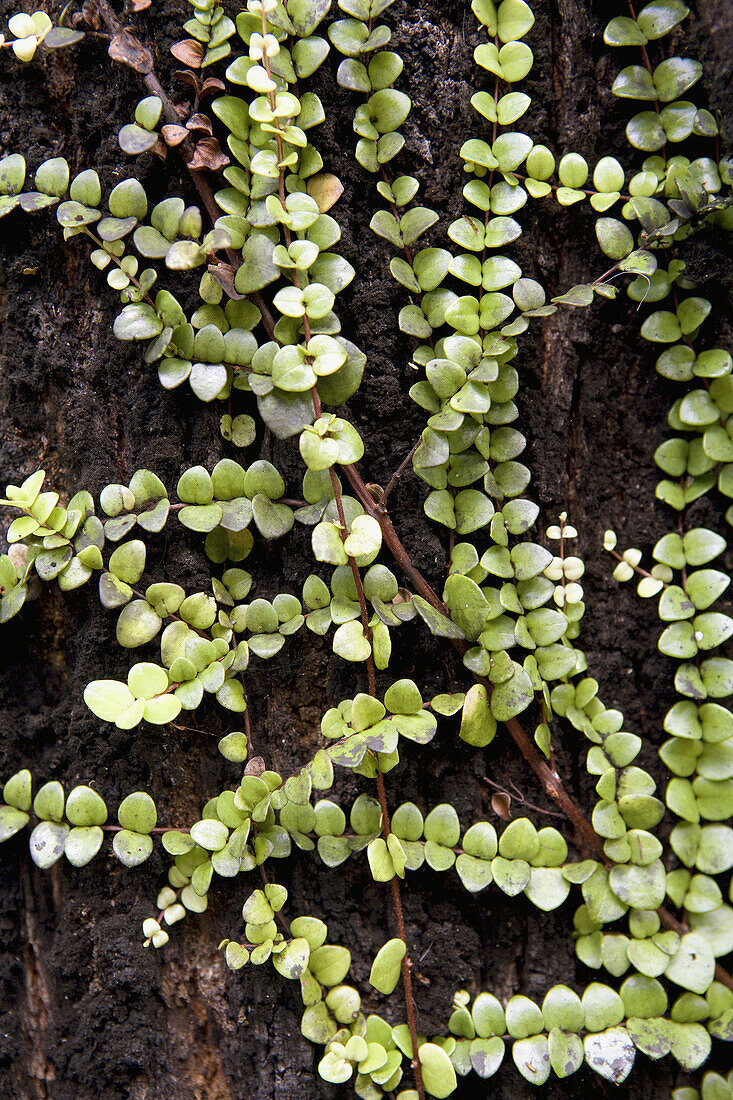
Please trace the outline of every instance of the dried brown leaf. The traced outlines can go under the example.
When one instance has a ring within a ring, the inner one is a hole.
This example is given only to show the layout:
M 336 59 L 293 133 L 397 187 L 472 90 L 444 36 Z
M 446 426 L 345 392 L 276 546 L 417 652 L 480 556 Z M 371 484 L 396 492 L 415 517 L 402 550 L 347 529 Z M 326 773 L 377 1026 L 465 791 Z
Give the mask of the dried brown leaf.
M 188 120 L 185 127 L 190 131 L 202 132 L 208 135 L 213 135 L 213 127 L 210 119 L 204 113 L 194 113 Z
M 494 793 L 491 797 L 491 804 L 494 811 L 503 821 L 512 821 L 512 814 L 510 809 L 511 803 L 511 796 L 503 791 L 499 793 Z
M 142 74 L 151 73 L 153 66 L 153 59 L 151 54 L 147 51 L 136 37 L 123 27 L 112 39 L 108 47 L 108 54 L 114 60 L 129 67 Z
M 187 167 L 193 170 L 204 170 L 217 171 L 230 164 L 230 160 L 222 151 L 217 140 L 212 137 L 207 137 L 200 140 L 197 144 L 192 159 L 188 162 Z
M 234 281 L 235 277 L 235 271 L 231 265 L 220 262 L 218 264 L 209 266 L 208 271 L 231 299 L 236 300 L 242 300 L 248 296 L 240 293 L 236 290 Z
M 85 0 L 80 14 L 83 22 L 88 29 L 99 31 L 102 27 L 102 21 L 98 10 L 95 4 L 89 2 L 89 0 Z
M 193 39 L 185 39 L 174 44 L 171 48 L 172 55 L 179 61 L 189 66 L 194 69 L 200 68 L 204 53 L 204 48 L 201 43 Z
M 174 147 L 180 144 L 189 136 L 188 132 L 184 126 L 174 125 L 164 125 L 161 130 L 162 135 L 165 141 L 168 146 Z
M 189 85 L 193 88 L 197 95 L 200 93 L 200 86 L 198 76 L 194 72 L 189 69 L 185 70 L 175 70 L 172 76 L 181 82 Z
M 220 79 L 213 77 L 208 77 L 204 82 L 200 90 L 200 95 L 203 96 L 215 95 L 226 91 L 226 85 Z

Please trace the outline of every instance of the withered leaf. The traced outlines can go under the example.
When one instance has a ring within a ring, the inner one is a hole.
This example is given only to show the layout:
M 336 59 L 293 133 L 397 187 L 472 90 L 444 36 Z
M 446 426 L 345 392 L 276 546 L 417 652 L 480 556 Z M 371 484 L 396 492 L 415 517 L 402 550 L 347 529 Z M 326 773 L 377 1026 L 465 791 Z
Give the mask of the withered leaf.
M 218 264 L 209 266 L 208 271 L 227 294 L 230 299 L 237 300 L 242 300 L 248 296 L 240 293 L 236 290 L 234 281 L 235 275 L 234 269 L 230 265 L 220 262 Z
M 174 44 L 171 48 L 171 52 L 176 59 L 194 69 L 200 68 L 204 53 L 204 48 L 201 43 L 193 39 L 186 39 Z
M 211 121 L 205 114 L 199 112 L 191 115 L 186 124 L 186 128 L 191 131 L 197 131 L 205 133 L 208 135 L 213 135 L 213 129 Z
M 108 54 L 112 59 L 129 67 L 142 74 L 151 73 L 153 66 L 153 57 L 143 46 L 138 39 L 125 28 L 123 28 L 113 36 L 108 47 Z
M 197 75 L 189 69 L 185 70 L 175 70 L 172 75 L 176 79 L 191 86 L 193 88 L 197 95 L 200 94 L 200 85 Z
M 244 775 L 251 775 L 260 776 L 266 769 L 266 765 L 264 759 L 258 756 L 250 759 L 247 763 L 244 770 Z
M 193 170 L 205 170 L 216 171 L 230 164 L 230 160 L 222 151 L 217 140 L 212 137 L 207 137 L 200 140 L 197 144 L 192 159 L 188 162 L 187 167 Z
M 180 125 L 164 125 L 161 130 L 162 135 L 167 145 L 174 147 L 180 144 L 188 137 L 188 132 L 184 126 Z
M 511 797 L 508 793 L 503 792 L 491 794 L 491 802 L 492 808 L 497 815 L 503 820 L 508 821 L 512 821 L 512 814 L 510 809 L 511 803 Z
M 206 96 L 213 95 L 225 92 L 226 88 L 224 82 L 217 78 L 213 77 L 208 77 L 204 82 L 200 90 L 200 96 Z

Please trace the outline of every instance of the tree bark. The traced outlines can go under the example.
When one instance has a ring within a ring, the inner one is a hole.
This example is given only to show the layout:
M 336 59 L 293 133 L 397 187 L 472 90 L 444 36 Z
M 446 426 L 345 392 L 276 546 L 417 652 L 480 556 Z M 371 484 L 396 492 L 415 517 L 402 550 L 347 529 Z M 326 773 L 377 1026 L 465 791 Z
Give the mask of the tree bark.
M 267 967 L 228 973 L 217 943 L 243 935 L 241 904 L 258 882 L 217 880 L 207 914 L 177 924 L 164 951 L 142 950 L 141 921 L 152 914 L 167 864 L 158 853 L 134 873 L 104 853 L 83 870 L 61 862 L 45 874 L 31 864 L 23 835 L 3 846 L 0 900 L 0 1094 L 24 1100 L 245 1100 L 295 1100 L 342 1095 L 317 1076 L 319 1051 L 300 1036 L 298 990 Z M 658 475 L 651 456 L 663 437 L 673 388 L 655 373 L 655 350 L 638 336 L 643 314 L 621 293 L 617 301 L 555 314 L 521 338 L 519 399 L 535 498 L 548 524 L 564 509 L 579 531 L 578 551 L 588 562 L 582 644 L 606 705 L 624 710 L 627 728 L 645 738 L 641 764 L 666 784 L 655 750 L 664 738 L 660 719 L 674 698 L 669 663 L 656 652 L 656 609 L 614 583 L 601 548 L 604 528 L 615 527 L 623 544 L 650 548 L 669 527 L 669 512 L 653 496 Z M 3 482 L 17 482 L 41 465 L 64 500 L 83 487 L 97 494 L 107 482 L 126 482 L 138 467 L 154 469 L 170 488 L 188 465 L 211 465 L 229 451 L 219 436 L 219 405 L 201 405 L 188 391 L 165 392 L 137 348 L 114 340 L 115 297 L 77 239 L 64 243 L 53 216 L 12 214 L 0 223 L 2 304 L 1 449 Z M 113 808 L 131 790 L 150 790 L 164 825 L 190 824 L 210 796 L 238 781 L 237 769 L 218 756 L 215 737 L 237 725 L 212 705 L 178 721 L 188 729 L 144 727 L 127 733 L 97 721 L 82 703 L 83 687 L 94 677 L 124 677 L 133 660 L 114 644 L 114 616 L 101 610 L 91 585 L 69 594 L 49 590 L 1 630 L 3 734 L 0 779 L 27 765 L 37 786 L 51 778 L 94 786 Z M 445 1031 L 455 989 L 541 998 L 558 981 L 579 989 L 605 975 L 586 970 L 573 956 L 572 900 L 550 915 L 493 890 L 469 896 L 454 875 L 421 871 L 408 876 L 403 892 L 421 1034 Z M 352 98 L 335 85 L 336 57 L 330 57 L 314 82 L 328 113 L 314 143 L 346 189 L 334 213 L 343 227 L 341 251 L 357 270 L 355 282 L 337 299 L 344 333 L 369 355 L 364 384 L 349 406 L 368 447 L 361 471 L 365 481 L 385 485 L 424 425 L 410 397 L 412 342 L 396 329 L 404 292 L 389 276 L 390 247 L 367 228 L 379 199 L 353 157 Z M 74 169 L 96 166 L 107 190 L 129 173 L 140 173 L 152 202 L 172 193 L 196 199 L 172 152 L 164 166 L 150 154 L 126 165 L 115 136 L 144 92 L 133 74 L 108 60 L 105 41 L 90 35 L 76 48 L 42 55 L 25 67 L 3 50 L 1 154 L 24 151 L 30 168 L 51 155 L 65 155 Z M 481 131 L 468 100 L 489 77 L 473 65 L 474 18 L 460 0 L 398 0 L 386 15 L 406 67 L 399 83 L 413 99 L 400 168 L 420 177 L 423 201 L 442 215 L 429 243 L 445 244 L 445 227 L 463 211 L 460 145 Z M 630 168 L 643 159 L 626 145 L 627 104 L 611 96 L 610 85 L 623 62 L 603 44 L 603 25 L 614 12 L 601 0 L 536 2 L 527 132 L 557 152 L 578 151 L 592 164 L 608 153 Z M 293 638 L 274 661 L 255 664 L 246 674 L 256 750 L 284 776 L 303 764 L 319 746 L 322 711 L 363 688 L 361 670 L 334 660 L 328 642 L 309 634 Z M 456 805 L 464 828 L 477 819 L 495 820 L 488 779 L 511 792 L 513 813 L 571 834 L 504 733 L 484 752 L 459 743 L 455 722 L 445 721 L 431 746 L 409 753 L 386 781 L 391 810 L 409 797 L 426 810 L 444 800 Z M 267 869 L 289 888 L 288 918 L 307 911 L 329 922 L 329 941 L 348 945 L 366 1010 L 402 1020 L 403 1005 L 368 992 L 369 962 L 395 928 L 388 888 L 373 882 L 360 856 L 329 872 L 312 855 L 300 853 Z M 562 210 L 549 198 L 524 207 L 517 262 L 554 295 L 605 270 L 587 203 Z M 703 60 L 710 105 L 733 118 L 730 79 L 733 9 L 722 0 L 699 0 L 675 42 L 679 52 Z M 408 468 L 391 495 L 390 512 L 401 540 L 432 585 L 442 591 L 447 539 L 422 513 L 423 485 Z M 397 633 L 389 677 L 412 676 L 427 697 L 467 685 L 458 656 L 411 623 Z M 255 551 L 250 561 L 262 595 L 299 590 L 310 569 L 309 531 L 297 525 L 292 537 Z M 569 1085 L 552 1078 L 545 1095 L 663 1097 L 677 1081 L 675 1066 L 639 1058 L 621 1092 L 584 1068 Z M 729 337 L 730 244 L 706 232 L 689 244 L 690 272 L 717 312 L 719 345 Z M 194 591 L 207 587 L 208 564 L 199 541 L 173 532 L 149 541 L 148 572 Z M 189 12 L 180 0 L 163 0 L 130 20 L 144 42 L 156 41 L 156 68 L 166 88 L 174 88 L 169 50 Z M 556 765 L 573 796 L 590 812 L 595 797 L 580 735 L 557 724 Z M 470 1075 L 459 1084 L 458 1100 L 488 1095 L 519 1100 L 536 1093 L 515 1071 L 509 1056 L 490 1086 Z M 290 495 L 300 496 L 298 447 L 261 433 L 246 459 L 269 458 L 283 470 Z M 371 785 L 339 774 L 337 790 L 344 803 Z M 715 514 L 703 501 L 688 513 L 701 522 Z

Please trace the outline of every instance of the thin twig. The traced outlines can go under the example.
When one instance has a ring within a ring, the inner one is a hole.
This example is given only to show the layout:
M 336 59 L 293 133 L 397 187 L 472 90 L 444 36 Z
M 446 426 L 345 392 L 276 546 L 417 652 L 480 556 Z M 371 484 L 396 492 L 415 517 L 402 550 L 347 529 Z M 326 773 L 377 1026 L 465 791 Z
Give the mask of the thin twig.
M 386 511 L 386 501 L 405 471 L 422 440 L 422 435 L 415 442 L 407 455 L 394 472 L 390 478 L 378 501 L 378 508 Z
M 421 1100 L 425 1099 L 420 1063 L 418 1057 L 418 1047 L 414 995 L 411 975 L 412 965 L 407 942 L 399 881 L 396 875 L 390 880 L 399 936 L 405 946 L 405 952 L 401 965 L 405 999 L 412 1050 L 412 1067 L 416 1081 L 418 1095 Z M 380 771 L 377 776 L 377 787 L 382 816 L 382 822 L 385 839 L 390 835 L 391 829 L 383 775 Z
M 511 794 L 506 788 L 485 776 L 482 776 L 483 781 L 501 793 L 507 795 L 510 799 L 514 798 L 521 804 L 538 813 L 548 816 L 563 818 L 564 814 L 559 811 L 550 811 L 542 808 L 528 801 L 521 793 L 513 782 L 509 781 L 515 793 Z

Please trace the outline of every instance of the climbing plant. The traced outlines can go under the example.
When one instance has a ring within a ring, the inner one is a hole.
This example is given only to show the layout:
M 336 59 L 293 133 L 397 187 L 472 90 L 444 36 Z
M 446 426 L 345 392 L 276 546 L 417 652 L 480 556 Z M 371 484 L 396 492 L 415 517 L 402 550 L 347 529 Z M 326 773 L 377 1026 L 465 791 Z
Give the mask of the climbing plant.
M 64 504 L 39 470 L 6 490 L 8 553 L 0 559 L 0 620 L 8 637 L 22 626 L 23 607 L 53 581 L 66 593 L 91 582 L 115 620 L 118 645 L 139 652 L 125 679 L 95 678 L 83 698 L 95 718 L 123 730 L 172 724 L 211 695 L 237 726 L 218 741 L 237 778 L 184 827 L 160 825 L 153 792 L 131 791 L 111 816 L 102 792 L 17 770 L 4 784 L 0 841 L 30 827 L 30 857 L 43 870 L 63 859 L 80 868 L 108 849 L 129 869 L 147 861 L 157 841 L 169 858 L 168 875 L 142 927 L 144 946 L 164 949 L 174 924 L 205 909 L 221 878 L 242 877 L 242 922 L 219 945 L 231 970 L 264 966 L 294 984 L 302 1001 L 302 1035 L 320 1048 L 318 1073 L 365 1099 L 448 1097 L 469 1072 L 489 1079 L 508 1055 L 530 1084 L 571 1076 L 584 1064 L 615 1084 L 629 1076 L 638 1051 L 703 1074 L 673 1093 L 676 1100 L 732 1097 L 733 1080 L 705 1068 L 714 1042 L 733 1039 L 733 980 L 718 960 L 732 950 L 733 782 L 733 662 L 723 654 L 733 619 L 716 606 L 731 580 L 718 564 L 727 542 L 719 530 L 687 522 L 686 508 L 705 494 L 733 498 L 733 358 L 716 340 L 710 301 L 696 293 L 684 258 L 691 237 L 731 230 L 731 163 L 721 151 L 717 114 L 690 99 L 703 74 L 700 62 L 679 55 L 688 8 L 678 0 L 658 0 L 610 19 L 603 40 L 626 60 L 610 90 L 644 108 L 628 120 L 629 165 L 605 154 L 591 167 L 580 153 L 556 154 L 533 137 L 532 98 L 520 89 L 534 62 L 533 11 L 523 0 L 473 0 L 466 12 L 476 44 L 473 128 L 460 149 L 465 211 L 443 231 L 404 166 L 409 77 L 391 43 L 389 0 L 250 0 L 234 19 L 212 0 L 194 0 L 185 38 L 171 48 L 191 92 L 190 112 L 174 105 L 154 71 L 151 51 L 98 0 L 91 31 L 107 33 L 109 56 L 139 74 L 146 93 L 117 135 L 124 154 L 179 153 L 190 175 L 190 197 L 153 200 L 134 173 L 105 193 L 93 166 L 74 173 L 63 156 L 29 167 L 19 151 L 0 160 L 0 214 L 45 212 L 106 279 L 117 304 L 114 335 L 140 347 L 140 366 L 169 391 L 187 385 L 202 403 L 218 402 L 229 458 L 184 470 L 173 488 L 147 468 L 93 496 L 84 487 Z M 590 672 L 581 644 L 584 563 L 573 550 L 578 533 L 565 511 L 540 534 L 516 403 L 524 333 L 550 315 L 611 299 L 626 322 L 625 295 L 641 306 L 641 339 L 661 346 L 655 370 L 680 388 L 654 459 L 664 475 L 656 495 L 671 511 L 670 531 L 656 543 L 648 571 L 640 548 L 619 549 L 614 531 L 605 538 L 619 583 L 637 578 L 640 597 L 659 600 L 659 651 L 668 657 L 678 699 L 665 716 L 661 763 L 671 776 L 664 793 L 638 761 L 643 745 Z M 539 1004 L 520 992 L 502 1001 L 493 990 L 457 990 L 440 1034 L 421 1035 L 402 894 L 418 889 L 421 867 L 456 876 L 469 894 L 522 895 L 545 913 L 572 899 L 576 957 L 599 978 L 581 989 L 554 985 Z M 425 428 L 384 487 L 364 482 L 368 450 L 347 409 L 369 367 L 369 353 L 341 335 L 337 297 L 358 275 L 338 250 L 340 185 L 313 143 L 327 110 L 308 81 L 331 54 L 340 100 L 353 113 L 354 151 L 376 207 L 371 220 L 404 298 L 395 322 L 412 343 L 412 400 L 424 414 Z M 430 776 L 420 805 L 394 795 L 404 753 L 416 758 L 439 730 L 481 753 L 499 736 L 511 738 L 564 819 L 546 828 L 504 812 L 501 834 L 489 820 L 463 821 Z M 329 700 L 320 718 L 321 747 L 292 774 L 282 776 L 261 755 L 248 706 L 248 674 L 258 662 L 288 658 L 289 637 L 320 636 L 351 670 L 350 698 Z M 297 852 L 332 869 L 358 859 L 391 894 L 396 933 L 374 957 L 368 982 L 396 1003 L 382 1015 L 364 1014 L 347 944 L 329 943 L 326 914 L 292 912 L 277 862 Z M 589 254 L 587 281 L 551 295 L 515 258 L 525 205 L 591 206 L 599 252 Z M 445 579 L 432 588 L 402 541 L 389 498 L 409 465 L 426 488 L 419 503 L 445 542 Z M 456 655 L 459 676 L 439 693 L 390 672 L 393 637 L 408 622 Z M 296 592 L 274 590 L 275 576 L 245 568 L 256 542 L 289 539 L 296 523 L 310 530 L 313 567 Z M 200 541 L 212 568 L 207 590 L 191 592 L 148 562 L 148 547 L 176 524 Z M 554 768 L 553 735 L 567 725 L 577 732 L 598 799 L 587 809 L 574 802 Z M 13 54 L 31 64 L 37 47 L 72 46 L 82 37 L 38 12 L 9 19 Z M 273 462 L 247 455 L 265 428 L 298 451 L 303 477 L 289 485 Z M 337 779 L 342 768 L 364 781 L 349 805 Z

